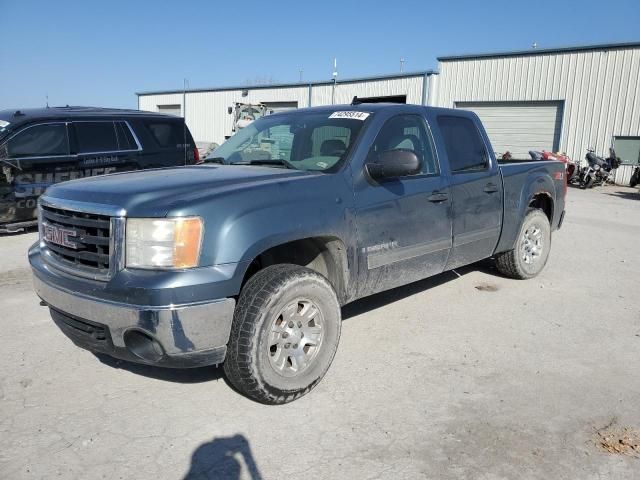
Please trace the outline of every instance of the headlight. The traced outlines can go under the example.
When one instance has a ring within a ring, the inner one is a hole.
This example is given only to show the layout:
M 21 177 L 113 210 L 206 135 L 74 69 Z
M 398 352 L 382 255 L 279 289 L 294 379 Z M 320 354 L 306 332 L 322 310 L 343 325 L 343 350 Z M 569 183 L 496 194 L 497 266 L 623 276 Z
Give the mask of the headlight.
M 133 218 L 127 219 L 126 230 L 126 266 L 134 268 L 179 269 L 196 267 L 198 264 L 203 232 L 203 226 L 202 219 L 198 217 L 160 218 Z

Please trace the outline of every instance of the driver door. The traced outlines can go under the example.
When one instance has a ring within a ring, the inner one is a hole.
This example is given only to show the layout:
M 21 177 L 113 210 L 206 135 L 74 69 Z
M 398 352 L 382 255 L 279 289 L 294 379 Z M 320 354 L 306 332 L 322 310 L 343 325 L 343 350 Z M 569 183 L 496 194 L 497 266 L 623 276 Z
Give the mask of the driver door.
M 395 116 L 386 121 L 380 130 L 369 153 L 369 160 L 380 152 L 410 150 L 416 154 L 421 163 L 421 173 L 377 183 L 365 174 L 355 176 L 356 225 L 358 238 L 361 278 L 358 297 L 364 296 L 428 277 L 443 271 L 452 245 L 451 202 L 447 179 L 441 174 L 431 136 L 423 116 L 411 114 Z

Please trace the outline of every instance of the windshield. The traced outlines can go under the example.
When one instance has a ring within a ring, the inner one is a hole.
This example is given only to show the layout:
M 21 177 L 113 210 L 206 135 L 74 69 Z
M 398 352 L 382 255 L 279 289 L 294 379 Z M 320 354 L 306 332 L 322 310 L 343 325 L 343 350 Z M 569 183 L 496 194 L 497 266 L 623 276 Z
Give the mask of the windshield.
M 262 117 L 244 128 L 210 154 L 206 161 L 216 161 L 227 164 L 254 165 L 263 165 L 309 171 L 335 171 L 348 154 L 369 114 L 360 111 L 358 115 L 346 115 L 357 112 L 326 112 L 294 112 Z

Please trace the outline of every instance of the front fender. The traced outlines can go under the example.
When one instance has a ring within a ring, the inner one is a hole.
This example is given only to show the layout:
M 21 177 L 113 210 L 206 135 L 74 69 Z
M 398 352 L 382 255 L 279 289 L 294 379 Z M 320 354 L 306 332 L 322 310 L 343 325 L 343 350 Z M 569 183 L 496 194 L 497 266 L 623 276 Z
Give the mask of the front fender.
M 190 207 L 181 207 L 180 212 L 184 215 L 199 215 L 204 219 L 205 233 L 201 253 L 200 266 L 207 266 L 250 262 L 267 249 L 296 240 L 312 237 L 326 236 L 341 239 L 345 245 L 350 245 L 350 232 L 354 231 L 354 222 L 351 216 L 353 199 L 352 190 L 344 174 L 315 175 L 299 178 L 294 181 L 271 183 L 244 188 L 218 195 Z

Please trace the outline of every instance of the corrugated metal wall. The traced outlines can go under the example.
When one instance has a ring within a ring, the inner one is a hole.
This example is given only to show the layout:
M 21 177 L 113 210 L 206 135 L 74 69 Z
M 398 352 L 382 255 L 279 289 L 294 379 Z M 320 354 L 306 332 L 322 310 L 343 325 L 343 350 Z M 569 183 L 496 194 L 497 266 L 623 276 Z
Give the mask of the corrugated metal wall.
M 267 88 L 255 88 L 247 87 L 247 96 L 242 96 L 243 89 L 231 90 L 216 90 L 200 92 L 186 92 L 186 116 L 187 124 L 195 140 L 222 143 L 226 134 L 231 135 L 232 117 L 226 110 L 236 102 L 251 103 L 286 102 L 297 102 L 298 107 L 309 107 L 309 85 Z M 423 98 L 425 76 L 421 75 L 410 76 L 406 77 L 343 83 L 338 82 L 335 94 L 335 104 L 349 104 L 354 96 L 366 97 L 406 95 L 408 103 L 422 104 Z M 180 92 L 170 94 L 145 94 L 139 96 L 139 110 L 158 112 L 158 105 L 181 104 L 183 96 Z M 311 86 L 311 104 L 314 106 L 331 104 L 332 85 L 323 85 Z
M 439 88 L 432 103 L 439 106 L 452 107 L 458 102 L 564 101 L 564 111 L 559 149 L 568 153 L 571 158 L 584 158 L 588 147 L 594 147 L 597 153 L 607 155 L 613 136 L 640 136 L 640 49 L 635 48 L 604 50 L 544 53 L 531 55 L 445 60 L 440 63 Z
M 457 102 L 500 101 L 537 101 L 564 100 L 564 115 L 560 140 L 560 150 L 567 152 L 571 158 L 583 158 L 588 147 L 592 147 L 600 154 L 607 155 L 614 135 L 627 136 L 640 136 L 640 48 L 563 52 L 534 55 L 491 58 L 478 58 L 444 61 L 440 63 L 439 91 L 434 102 L 438 106 L 451 107 Z
M 423 85 L 424 77 L 421 76 L 402 78 L 377 80 L 362 82 L 356 82 L 342 83 L 338 82 L 335 88 L 335 104 L 350 104 L 354 96 L 363 97 L 373 97 L 403 95 L 407 95 L 407 103 L 414 104 L 422 104 Z M 312 90 L 312 105 L 314 106 L 331 104 L 332 85 L 323 85 L 321 86 L 314 86 Z

